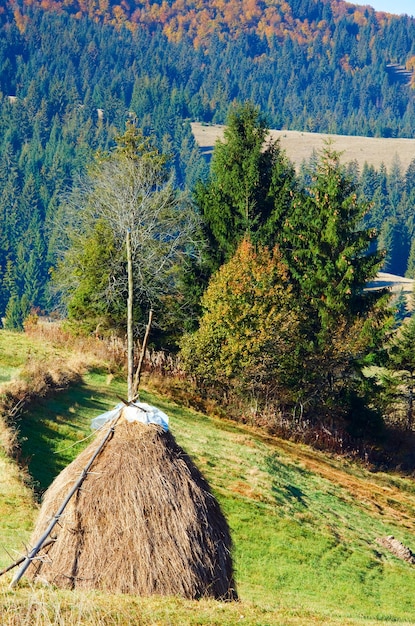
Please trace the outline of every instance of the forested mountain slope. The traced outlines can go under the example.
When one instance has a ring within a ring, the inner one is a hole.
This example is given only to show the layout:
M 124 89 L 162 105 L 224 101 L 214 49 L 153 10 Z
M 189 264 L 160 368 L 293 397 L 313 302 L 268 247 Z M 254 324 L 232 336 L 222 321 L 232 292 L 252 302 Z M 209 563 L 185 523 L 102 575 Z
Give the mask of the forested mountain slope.
M 12 299 L 25 312 L 32 306 L 50 309 L 54 301 L 46 288 L 61 236 L 54 223 L 59 199 L 78 171 L 83 171 L 95 150 L 111 147 L 115 135 L 123 130 L 127 119 L 136 118 L 139 126 L 156 137 L 163 151 L 173 153 L 177 184 L 192 186 L 206 171 L 206 163 L 201 159 L 188 122 L 192 120 L 224 123 L 231 102 L 250 100 L 266 113 L 270 127 L 377 136 L 414 136 L 415 114 L 412 70 L 415 63 L 415 20 L 378 13 L 338 0 L 289 0 L 229 2 L 112 2 L 108 0 L 6 0 L 0 9 L 0 280 L 0 317 Z M 382 198 L 389 193 L 382 173 L 382 183 L 372 185 L 371 194 L 382 184 L 375 223 L 405 212 L 396 193 L 392 204 Z M 411 218 L 405 214 L 405 250 L 401 267 L 406 268 L 412 234 Z
M 78 24 L 76 37 L 65 21 L 60 21 L 56 35 L 63 47 L 64 59 L 69 55 L 71 64 L 67 69 L 82 72 L 75 80 L 76 91 L 83 100 L 87 92 L 85 58 L 81 61 L 79 54 L 84 46 L 89 48 L 87 63 L 92 74 L 102 73 L 103 48 L 102 31 L 97 42 L 85 20 L 117 30 L 120 45 L 109 41 L 112 59 L 106 58 L 110 89 L 115 89 L 111 68 L 117 66 L 119 97 L 128 107 L 137 103 L 132 98 L 136 78 L 140 75 L 163 75 L 168 81 L 163 87 L 177 87 L 175 112 L 206 120 L 223 121 L 230 101 L 250 99 L 267 111 L 272 127 L 286 127 L 351 134 L 412 136 L 414 127 L 414 115 L 412 87 L 415 58 L 414 19 L 377 13 L 369 7 L 356 6 L 340 0 L 271 0 L 236 2 L 207 1 L 165 2 L 122 2 L 21 0 L 5 3 L 11 8 L 3 13 L 4 28 L 17 27 L 16 42 L 31 56 L 30 42 L 34 25 L 43 42 L 38 53 L 57 52 L 57 40 L 45 39 L 45 27 L 53 32 L 55 25 L 36 22 L 37 9 L 62 18 L 70 15 Z M 1 87 L 8 93 L 27 89 L 9 74 Z M 102 100 L 103 93 L 95 93 L 94 104 L 108 108 Z M 144 52 L 146 72 L 137 66 Z M 151 43 L 142 39 L 144 32 L 150 37 Z M 12 52 L 3 46 L 4 57 Z

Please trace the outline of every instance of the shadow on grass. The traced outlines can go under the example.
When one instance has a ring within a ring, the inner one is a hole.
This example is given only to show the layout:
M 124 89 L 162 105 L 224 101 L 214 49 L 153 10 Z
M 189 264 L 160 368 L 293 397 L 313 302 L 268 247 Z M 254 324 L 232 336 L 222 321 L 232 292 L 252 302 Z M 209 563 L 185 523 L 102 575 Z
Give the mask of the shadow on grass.
M 61 470 L 73 460 L 89 442 L 92 432 L 90 428 L 90 420 L 114 405 L 114 397 L 104 391 L 98 393 L 83 383 L 74 386 L 51 397 L 37 400 L 19 421 L 20 462 L 27 467 L 32 480 L 33 487 L 38 496 L 44 492 Z
M 287 503 L 294 504 L 297 510 L 308 509 L 306 494 L 295 484 L 296 476 L 303 475 L 307 475 L 307 471 L 299 467 L 291 468 L 286 466 L 279 461 L 277 453 L 266 457 L 266 467 L 272 478 L 272 492 L 277 504 L 283 505 Z

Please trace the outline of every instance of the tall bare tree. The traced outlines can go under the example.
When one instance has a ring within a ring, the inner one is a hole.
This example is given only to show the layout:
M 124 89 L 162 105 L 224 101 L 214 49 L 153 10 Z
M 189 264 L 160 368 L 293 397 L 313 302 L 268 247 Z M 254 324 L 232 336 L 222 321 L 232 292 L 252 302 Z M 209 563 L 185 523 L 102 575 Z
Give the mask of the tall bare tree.
M 147 337 L 151 323 L 153 311 L 159 309 L 165 296 L 175 291 L 178 273 L 186 258 L 197 253 L 195 235 L 198 220 L 188 193 L 177 189 L 168 169 L 168 161 L 134 125 L 130 124 L 112 152 L 98 155 L 86 175 L 72 191 L 63 209 L 69 223 L 67 246 L 57 272 L 57 280 L 65 289 L 69 308 L 81 298 L 83 306 L 114 307 L 123 310 L 127 321 L 128 355 L 128 396 L 131 401 L 137 394 L 140 371 L 135 371 L 134 356 L 134 338 L 137 333 L 134 322 L 134 311 L 137 304 L 148 314 Z M 145 350 L 144 341 L 141 347 Z

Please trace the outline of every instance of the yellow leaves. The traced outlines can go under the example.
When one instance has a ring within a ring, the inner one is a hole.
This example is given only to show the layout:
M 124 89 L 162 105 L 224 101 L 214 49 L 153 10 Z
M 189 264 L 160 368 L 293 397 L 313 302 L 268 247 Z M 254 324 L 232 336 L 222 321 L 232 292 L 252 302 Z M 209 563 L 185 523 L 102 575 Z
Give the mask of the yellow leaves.
M 20 33 L 23 34 L 25 30 L 27 25 L 28 18 L 27 16 L 23 16 L 18 7 L 14 9 L 14 16 L 16 24 L 17 27 Z
M 256 0 L 243 0 L 242 4 L 244 17 L 247 22 L 250 22 L 257 18 L 261 17 L 261 9 L 258 5 Z
M 290 347 L 284 336 L 293 335 L 297 326 L 295 316 L 288 310 L 291 293 L 287 270 L 282 262 L 278 249 L 270 250 L 264 247 L 255 248 L 249 240 L 244 239 L 238 248 L 233 258 L 214 275 L 203 298 L 204 313 L 198 331 L 183 341 L 182 353 L 187 369 L 202 376 L 205 380 L 211 377 L 217 382 L 223 378 L 244 377 L 249 369 L 264 367 L 265 361 L 274 362 L 280 359 L 282 354 L 289 352 Z
M 126 21 L 127 17 L 127 16 L 122 6 L 118 5 L 115 5 L 112 10 L 115 22 L 115 25 L 120 25 Z
M 108 0 L 35 0 L 42 7 L 60 11 L 62 7 L 70 9 L 78 20 L 87 15 L 94 20 L 102 20 L 118 28 L 125 27 L 134 31 L 140 23 L 153 26 L 161 24 L 166 35 L 170 41 L 179 41 L 186 33 L 192 40 L 195 48 L 208 46 L 210 36 L 214 32 L 222 39 L 227 32 L 234 39 L 247 30 L 269 38 L 277 37 L 282 39 L 288 36 L 301 44 L 307 43 L 311 44 L 323 31 L 326 43 L 330 41 L 331 34 L 326 21 L 310 22 L 306 19 L 293 19 L 291 4 L 285 1 L 271 0 L 265 3 L 261 0 L 212 0 L 208 2 L 201 0 L 173 0 L 169 3 L 165 0 L 144 0 L 140 2 L 131 2 L 127 0 L 119 0 L 116 5 Z M 25 5 L 35 4 L 34 0 L 25 0 Z M 4 11 L 0 6 L 0 14 Z M 19 28 L 23 26 L 20 21 Z
M 415 55 L 414 55 L 407 59 L 405 66 L 406 64 L 406 69 L 409 71 L 414 71 L 415 69 Z
M 362 27 L 366 25 L 367 23 L 367 19 L 365 15 L 363 10 L 358 7 L 357 7 L 353 15 L 353 19 L 355 23 Z

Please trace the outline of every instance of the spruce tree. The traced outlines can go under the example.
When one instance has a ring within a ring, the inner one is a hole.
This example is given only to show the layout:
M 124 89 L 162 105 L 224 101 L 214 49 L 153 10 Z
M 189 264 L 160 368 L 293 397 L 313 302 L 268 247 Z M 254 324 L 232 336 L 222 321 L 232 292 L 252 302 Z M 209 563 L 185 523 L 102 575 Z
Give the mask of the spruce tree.
M 297 195 L 284 225 L 285 253 L 304 306 L 315 314 L 321 331 L 326 335 L 341 316 L 351 320 L 358 316 L 371 310 L 383 292 L 369 292 L 364 289 L 367 282 L 375 278 L 383 262 L 383 252 L 373 251 L 373 243 L 376 239 L 377 231 L 363 227 L 363 219 L 369 207 L 366 202 L 359 200 L 355 184 L 347 177 L 344 167 L 340 163 L 340 155 L 328 145 L 324 148 L 312 177 L 311 185 L 307 191 Z
M 10 298 L 7 304 L 6 309 L 6 313 L 4 323 L 4 327 L 8 330 L 23 330 L 24 315 L 20 299 L 15 293 Z
M 402 325 L 391 346 L 389 352 L 389 357 L 388 368 L 395 374 L 390 382 L 394 383 L 392 387 L 395 403 L 398 408 L 404 409 L 404 417 L 403 424 L 405 428 L 412 429 L 414 423 L 415 401 L 415 317 L 413 316 L 408 323 Z
M 411 244 L 407 267 L 405 274 L 406 277 L 411 278 L 415 278 L 415 238 L 413 238 Z
M 311 180 L 310 188 L 296 197 L 284 227 L 284 256 L 289 267 L 299 303 L 303 313 L 302 342 L 308 353 L 304 361 L 299 380 L 304 390 L 304 401 L 319 408 L 321 415 L 342 415 L 346 422 L 353 421 L 354 432 L 363 432 L 368 414 L 365 407 L 365 386 L 362 375 L 362 365 L 372 359 L 381 346 L 388 316 L 387 303 L 390 296 L 383 290 L 367 290 L 365 285 L 377 275 L 383 261 L 383 254 L 375 250 L 376 231 L 364 227 L 363 219 L 368 207 L 366 203 L 359 200 L 355 185 L 347 176 L 338 154 L 328 144 L 321 154 Z
M 290 205 L 295 182 L 294 168 L 281 149 L 278 141 L 268 139 L 269 131 L 264 117 L 256 107 L 249 102 L 235 107 L 230 111 L 224 133 L 224 141 L 217 142 L 213 153 L 209 177 L 206 183 L 200 183 L 196 186 L 195 197 L 203 218 L 205 234 L 209 243 L 207 254 L 210 264 L 210 270 L 214 271 L 226 260 L 230 259 L 244 236 L 249 236 L 255 242 L 273 246 L 276 242 L 276 235 Z

